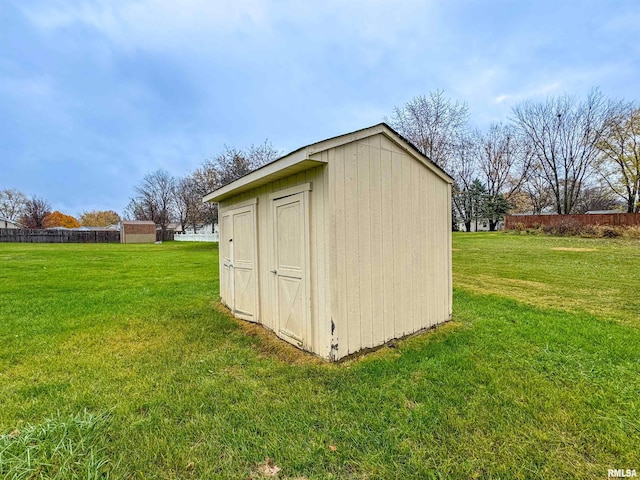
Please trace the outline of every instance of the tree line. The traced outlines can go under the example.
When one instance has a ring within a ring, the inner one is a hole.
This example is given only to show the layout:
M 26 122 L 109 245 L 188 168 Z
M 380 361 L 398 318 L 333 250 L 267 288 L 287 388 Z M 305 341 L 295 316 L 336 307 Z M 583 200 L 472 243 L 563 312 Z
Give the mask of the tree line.
M 404 105 L 395 107 L 385 121 L 453 178 L 452 203 L 454 226 L 462 222 L 469 231 L 473 222 L 487 221 L 492 231 L 507 212 L 539 214 L 545 212 L 564 214 L 613 209 L 634 213 L 640 212 L 640 106 L 635 102 L 608 98 L 594 88 L 584 99 L 566 94 L 549 97 L 545 100 L 526 100 L 515 106 L 506 122 L 492 123 L 484 132 L 470 127 L 468 104 L 445 97 L 443 90 L 415 97 Z M 177 223 L 184 229 L 218 222 L 217 205 L 201 201 L 205 195 L 279 157 L 281 153 L 267 140 L 261 144 L 242 149 L 225 146 L 222 152 L 206 160 L 195 170 L 183 176 L 176 176 L 162 169 L 146 174 L 136 187 L 123 214 L 123 218 L 153 221 L 165 231 L 170 223 Z M 0 190 L 0 217 L 18 221 L 30 228 L 73 225 L 104 226 L 120 221 L 118 214 L 112 211 L 84 212 L 78 220 L 60 212 L 52 212 L 48 201 L 35 196 L 28 198 L 16 189 Z
M 159 170 L 146 174 L 138 185 L 134 189 L 135 194 L 130 200 L 123 215 L 129 219 L 154 221 L 164 232 L 170 223 L 177 222 L 183 231 L 190 226 L 195 232 L 201 225 L 218 223 L 218 213 L 216 204 L 202 202 L 202 198 L 209 193 L 271 161 L 275 160 L 282 154 L 266 139 L 262 144 L 243 149 L 225 146 L 221 153 L 203 162 L 200 167 L 182 177 L 177 177 L 164 170 Z
M 452 204 L 454 217 L 469 230 L 473 221 L 488 220 L 491 231 L 507 212 L 536 214 L 550 212 L 561 214 L 580 213 L 590 210 L 620 209 L 630 213 L 638 213 L 640 208 L 640 108 L 637 103 L 607 98 L 594 88 L 584 99 L 565 94 L 541 101 L 527 100 L 515 106 L 508 121 L 491 124 L 485 132 L 469 128 L 468 105 L 446 98 L 441 90 L 415 98 L 403 106 L 394 108 L 387 122 L 454 179 Z
M 109 210 L 84 211 L 77 220 L 73 215 L 68 215 L 56 210 L 52 212 L 52 207 L 46 199 L 36 196 L 29 197 L 19 190 L 10 188 L 0 190 L 0 219 L 15 222 L 26 228 L 34 229 L 64 227 L 65 228 L 77 228 L 81 226 L 100 227 L 106 227 L 113 224 L 117 224 L 120 220 L 120 216 L 115 211 Z

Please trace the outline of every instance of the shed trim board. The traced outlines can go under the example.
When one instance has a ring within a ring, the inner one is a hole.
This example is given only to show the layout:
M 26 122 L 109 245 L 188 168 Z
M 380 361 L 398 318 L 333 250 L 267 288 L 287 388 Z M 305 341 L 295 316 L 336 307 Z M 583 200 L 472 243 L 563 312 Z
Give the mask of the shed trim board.
M 240 208 L 252 205 L 257 205 L 258 201 L 258 197 L 255 197 L 248 200 L 243 201 L 239 201 L 235 203 L 228 204 L 226 208 L 231 209 Z
M 218 202 L 224 199 L 294 174 L 323 164 L 323 162 L 303 157 L 304 152 L 299 152 L 295 154 L 291 154 L 250 173 L 232 182 L 209 194 L 203 198 L 203 202 Z
M 219 202 L 220 228 L 220 293 L 222 301 L 236 317 L 259 323 L 292 344 L 328 360 L 337 360 L 360 350 L 378 346 L 394 339 L 427 329 L 451 318 L 452 289 L 451 274 L 451 178 L 385 124 L 372 127 L 304 147 L 207 195 L 203 200 Z
M 269 195 L 269 200 L 274 200 L 285 197 L 312 190 L 312 183 L 307 183 L 300 185 L 278 191 Z

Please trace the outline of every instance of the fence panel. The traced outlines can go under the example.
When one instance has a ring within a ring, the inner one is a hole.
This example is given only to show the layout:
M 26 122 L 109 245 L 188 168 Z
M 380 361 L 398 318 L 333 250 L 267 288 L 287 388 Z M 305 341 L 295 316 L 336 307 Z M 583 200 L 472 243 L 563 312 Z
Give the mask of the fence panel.
M 31 243 L 120 243 L 120 232 L 116 230 L 93 230 L 89 231 L 67 230 L 27 229 L 0 229 L 0 242 Z
M 174 230 L 165 230 L 164 232 L 164 236 L 162 230 L 156 230 L 156 241 L 173 241 L 175 232 Z
M 620 213 L 616 214 L 586 214 L 564 215 L 521 215 L 507 216 L 505 219 L 505 229 L 528 228 L 535 228 L 541 226 L 555 226 L 571 224 L 582 226 L 608 225 L 613 226 L 635 226 L 640 225 L 640 213 Z
M 219 235 L 216 231 L 215 233 L 195 234 L 181 233 L 183 234 L 176 234 L 174 238 L 176 241 L 195 242 L 219 242 Z

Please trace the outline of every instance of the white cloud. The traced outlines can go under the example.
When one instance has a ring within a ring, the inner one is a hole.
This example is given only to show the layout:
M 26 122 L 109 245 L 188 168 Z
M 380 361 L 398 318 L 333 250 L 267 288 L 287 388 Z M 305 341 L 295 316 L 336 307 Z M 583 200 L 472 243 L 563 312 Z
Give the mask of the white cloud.
M 166 52 L 183 50 L 208 51 L 221 49 L 224 39 L 224 49 L 234 50 L 245 42 L 255 40 L 262 44 L 275 42 L 278 38 L 288 38 L 291 31 L 303 36 L 300 43 L 313 43 L 314 39 L 328 43 L 354 38 L 354 47 L 358 44 L 377 46 L 401 46 L 408 50 L 415 48 L 417 39 L 435 30 L 435 11 L 427 0 L 413 0 L 392 3 L 382 0 L 356 0 L 348 2 L 333 0 L 321 2 L 303 2 L 295 0 L 98 0 L 60 0 L 56 2 L 22 2 L 17 5 L 26 17 L 39 29 L 50 31 L 79 24 L 91 27 L 101 32 L 118 46 L 127 50 L 142 49 Z
M 527 99 L 545 96 L 560 92 L 562 86 L 561 82 L 556 81 L 554 82 L 546 83 L 527 88 L 527 89 L 512 93 L 504 93 L 494 97 L 493 102 L 498 104 L 509 103 L 513 103 Z
M 118 46 L 126 49 L 173 50 L 194 47 L 207 47 L 201 43 L 204 39 L 234 32 L 250 32 L 263 29 L 266 25 L 267 13 L 266 4 L 258 0 L 226 0 L 222 1 L 192 0 L 85 1 L 81 0 L 65 0 L 52 4 L 48 2 L 39 3 L 22 3 L 18 5 L 25 16 L 39 29 L 50 31 L 79 24 L 91 27 L 102 33 Z

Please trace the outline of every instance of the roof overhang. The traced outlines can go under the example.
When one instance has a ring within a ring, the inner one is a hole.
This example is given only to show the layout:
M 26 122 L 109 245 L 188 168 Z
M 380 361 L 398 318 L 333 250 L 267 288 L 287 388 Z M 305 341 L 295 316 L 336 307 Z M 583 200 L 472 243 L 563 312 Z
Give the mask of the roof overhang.
M 294 151 L 214 191 L 203 197 L 203 202 L 219 202 L 225 199 L 271 182 L 305 170 L 326 164 L 326 162 L 319 159 L 319 153 L 333 148 L 378 134 L 383 134 L 402 148 L 447 183 L 453 183 L 452 179 L 446 172 L 436 165 L 407 140 L 386 124 L 382 123 L 377 125 L 315 143 Z
M 303 148 L 264 166 L 220 188 L 203 197 L 203 202 L 219 202 L 230 197 L 264 185 L 271 182 L 300 172 L 312 168 L 326 164 L 326 162 L 308 158 L 309 153 L 307 148 Z

